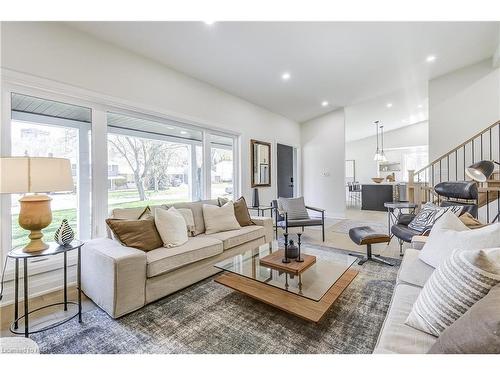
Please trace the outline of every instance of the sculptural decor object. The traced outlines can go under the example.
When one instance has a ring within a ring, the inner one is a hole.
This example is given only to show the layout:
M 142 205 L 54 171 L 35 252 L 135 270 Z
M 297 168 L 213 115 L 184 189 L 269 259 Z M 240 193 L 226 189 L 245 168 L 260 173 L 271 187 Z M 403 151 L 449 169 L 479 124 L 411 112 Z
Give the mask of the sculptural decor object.
M 55 231 L 54 238 L 55 242 L 59 244 L 60 245 L 67 245 L 71 243 L 74 239 L 74 236 L 75 238 L 74 232 L 68 222 L 67 219 L 63 219 L 61 224 L 59 228 Z
M 298 246 L 296 245 L 292 239 L 288 240 L 289 233 L 284 233 L 285 240 L 284 247 L 285 245 L 284 254 L 285 255 L 282 261 L 284 263 L 290 263 L 291 260 L 294 260 L 298 262 L 303 262 L 303 259 L 301 259 L 300 255 L 301 237 L 302 233 L 297 233 L 298 239 Z

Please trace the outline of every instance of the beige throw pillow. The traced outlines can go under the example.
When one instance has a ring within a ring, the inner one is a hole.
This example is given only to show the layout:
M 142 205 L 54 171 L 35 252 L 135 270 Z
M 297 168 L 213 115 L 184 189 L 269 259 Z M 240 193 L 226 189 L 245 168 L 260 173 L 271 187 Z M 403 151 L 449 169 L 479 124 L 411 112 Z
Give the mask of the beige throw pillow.
M 193 237 L 195 232 L 195 226 L 193 213 L 191 209 L 187 208 L 177 208 L 177 210 L 183 217 L 186 223 L 186 225 L 188 236 Z
M 215 205 L 211 205 L 203 204 L 203 213 L 205 224 L 205 234 L 211 234 L 231 230 L 240 229 L 241 227 L 237 220 L 235 216 L 234 206 L 233 202 L 229 202 L 221 207 Z
M 156 227 L 165 247 L 174 247 L 182 245 L 188 241 L 188 236 L 186 228 L 186 222 L 182 214 L 175 208 L 172 207 L 167 210 L 163 209 L 159 209 L 155 210 L 155 221 Z
M 471 230 L 453 213 L 447 212 L 437 221 L 431 231 L 426 243 L 420 252 L 419 259 L 435 268 L 441 265 L 451 254 L 454 249 L 470 250 L 475 250 L 487 248 L 500 247 L 500 224 L 496 223 L 477 229 Z

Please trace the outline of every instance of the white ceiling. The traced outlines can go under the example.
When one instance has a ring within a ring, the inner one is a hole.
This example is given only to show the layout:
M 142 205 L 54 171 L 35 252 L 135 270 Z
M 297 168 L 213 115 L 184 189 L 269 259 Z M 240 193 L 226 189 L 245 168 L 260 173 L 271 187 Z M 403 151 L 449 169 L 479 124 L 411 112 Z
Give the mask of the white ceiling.
M 378 120 L 386 132 L 417 123 L 428 120 L 428 87 L 427 83 L 421 83 L 423 84 L 396 91 L 352 105 L 345 107 L 345 138 L 347 142 L 375 135 L 374 121 Z
M 498 22 L 356 22 L 217 22 L 210 26 L 202 22 L 72 22 L 68 25 L 140 54 L 289 118 L 301 122 L 328 112 L 336 108 L 354 104 L 400 90 L 408 92 L 432 78 L 492 56 L 498 43 Z M 284 83 L 280 77 L 285 70 L 291 73 L 291 79 Z M 431 53 L 438 58 L 431 65 L 425 61 Z M 331 105 L 325 108 L 321 106 L 322 100 L 328 100 Z

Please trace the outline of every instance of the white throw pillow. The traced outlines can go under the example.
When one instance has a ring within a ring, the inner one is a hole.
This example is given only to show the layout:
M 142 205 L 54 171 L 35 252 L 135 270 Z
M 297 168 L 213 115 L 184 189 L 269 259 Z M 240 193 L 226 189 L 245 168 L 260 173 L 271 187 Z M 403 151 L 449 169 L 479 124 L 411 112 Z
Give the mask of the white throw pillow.
M 428 239 L 419 254 L 419 259 L 435 268 L 439 266 L 448 258 L 454 250 L 459 248 L 463 250 L 473 250 L 496 247 L 500 247 L 500 223 L 493 224 L 477 229 L 472 230 L 466 227 L 456 215 L 450 212 L 448 212 L 437 221 L 431 231 Z
M 172 207 L 167 210 L 163 209 L 155 209 L 155 224 L 165 247 L 174 247 L 182 245 L 188 241 L 188 236 L 186 228 L 186 222 L 182 214 L 178 210 Z
M 212 205 L 203 204 L 203 213 L 205 225 L 205 234 L 211 234 L 226 231 L 233 230 L 241 228 L 235 216 L 234 209 L 234 205 L 231 201 L 220 207 Z
M 194 235 L 195 229 L 194 216 L 192 210 L 188 208 L 177 208 L 177 211 L 183 216 L 186 223 L 187 231 L 188 232 L 188 236 L 193 237 Z
M 500 248 L 479 250 L 454 250 L 450 257 L 438 267 L 425 284 L 416 301 L 405 323 L 410 326 L 433 335 L 438 336 L 464 314 L 492 288 L 500 282 Z

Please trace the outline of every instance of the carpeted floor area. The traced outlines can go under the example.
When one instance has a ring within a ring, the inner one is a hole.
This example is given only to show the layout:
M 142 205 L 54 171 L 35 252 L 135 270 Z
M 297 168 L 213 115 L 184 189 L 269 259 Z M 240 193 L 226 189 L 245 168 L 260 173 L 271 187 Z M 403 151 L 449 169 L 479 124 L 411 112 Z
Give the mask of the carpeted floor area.
M 74 320 L 55 329 L 32 335 L 43 353 L 371 353 L 376 343 L 377 337 L 389 306 L 400 262 L 396 260 L 397 265 L 393 267 L 367 262 L 362 266 L 354 265 L 359 274 L 332 307 L 319 324 L 310 323 L 245 296 L 214 282 L 212 278 L 207 279 L 119 319 L 115 320 L 99 309 L 84 313 L 82 325 Z M 334 252 L 343 251 L 321 246 L 307 245 L 305 250 L 327 259 Z

